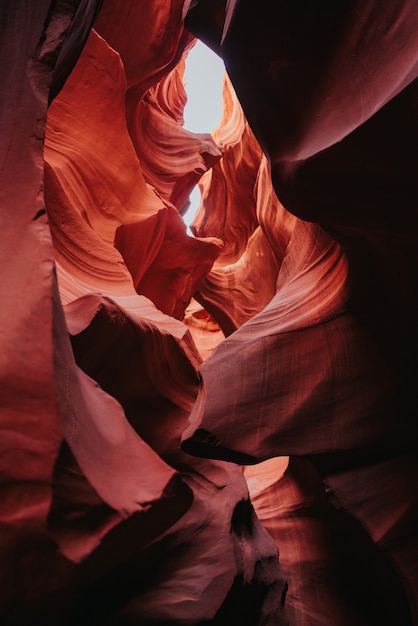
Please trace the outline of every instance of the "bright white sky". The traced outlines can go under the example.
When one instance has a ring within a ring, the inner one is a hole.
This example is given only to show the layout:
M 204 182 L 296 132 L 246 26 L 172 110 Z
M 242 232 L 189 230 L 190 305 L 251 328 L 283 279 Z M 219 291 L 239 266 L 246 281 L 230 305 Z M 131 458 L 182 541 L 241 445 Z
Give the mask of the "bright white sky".
M 198 40 L 187 56 L 185 72 L 185 87 L 188 100 L 184 112 L 184 126 L 187 130 L 197 133 L 210 133 L 218 126 L 221 120 L 223 104 L 222 99 L 222 94 L 224 67 L 223 61 L 207 46 Z
M 184 78 L 187 97 L 187 102 L 184 112 L 184 127 L 191 132 L 200 133 L 211 133 L 219 124 L 221 120 L 223 107 L 222 95 L 224 67 L 223 61 L 207 46 L 198 40 L 194 47 L 190 51 L 186 60 L 185 74 Z M 183 217 L 190 233 L 189 227 L 200 204 L 200 193 L 199 188 L 195 187 L 190 196 L 191 206 Z

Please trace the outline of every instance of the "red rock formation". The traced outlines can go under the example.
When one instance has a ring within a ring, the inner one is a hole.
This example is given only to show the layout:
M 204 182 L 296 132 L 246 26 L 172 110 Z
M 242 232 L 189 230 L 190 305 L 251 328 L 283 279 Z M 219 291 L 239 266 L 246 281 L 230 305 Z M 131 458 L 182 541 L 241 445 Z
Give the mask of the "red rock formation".
M 178 319 L 183 319 L 185 311 L 202 278 L 208 273 L 223 246 L 222 241 L 216 238 L 192 238 L 187 235 L 185 225 L 174 208 L 168 208 L 158 212 L 155 218 L 149 218 L 144 228 L 142 223 L 122 226 L 116 231 L 115 246 L 123 255 L 127 266 L 134 278 L 134 283 L 137 291 L 149 297 L 161 311 Z M 156 253 L 147 263 L 143 263 L 143 252 L 138 250 L 138 242 L 151 231 L 152 235 L 149 239 Z
M 28 617 L 34 607 L 38 607 L 46 585 L 52 595 L 59 586 L 58 578 L 47 573 L 55 547 L 46 530 L 46 521 L 52 498 L 51 477 L 63 436 L 63 431 L 56 396 L 56 367 L 55 352 L 65 350 L 66 333 L 62 310 L 56 310 L 58 299 L 55 287 L 53 250 L 42 196 L 43 163 L 42 154 L 48 94 L 55 62 L 78 9 L 88 17 L 90 9 L 98 3 L 58 2 L 49 13 L 50 3 L 41 1 L 30 7 L 24 2 L 3 2 L 0 35 L 2 46 L 0 81 L 3 100 L 0 119 L 0 152 L 2 229 L 1 246 L 1 281 L 4 305 L 1 310 L 2 346 L 0 371 L 1 385 L 1 472 L 2 478 L 0 559 L 2 563 L 0 601 L 3 623 L 10 606 L 17 610 L 25 602 Z M 58 556 L 55 562 L 56 570 L 65 571 L 65 560 Z M 87 18 L 86 27 L 91 27 Z
M 0 622 L 6 626 L 98 626 L 123 624 L 321 626 L 407 626 L 418 623 L 416 460 L 416 320 L 417 304 L 416 133 L 417 7 L 414 0 L 310 3 L 257 3 L 246 0 L 74 0 L 63 2 L 5 0 L 0 21 L 0 151 L 2 235 L 1 382 Z M 213 137 L 183 130 L 183 64 L 196 34 L 223 56 L 228 72 L 223 120 Z M 189 238 L 181 217 L 191 189 L 201 176 L 202 203 Z
M 271 202 L 272 191 L 270 178 L 263 177 L 262 185 L 258 174 L 262 157 L 261 150 L 250 129 L 229 80 L 224 80 L 224 113 L 219 127 L 214 134 L 215 140 L 224 148 L 223 158 L 201 180 L 202 201 L 200 209 L 191 227 L 193 232 L 200 237 L 209 235 L 218 237 L 224 241 L 224 246 L 210 273 L 201 282 L 195 297 L 215 318 L 227 336 L 263 308 L 274 295 L 278 268 L 282 260 L 273 251 L 258 220 L 258 203 L 263 214 L 262 204 L 269 207 L 276 206 L 277 202 Z M 285 219 L 283 210 L 280 230 L 282 239 L 286 239 Z M 291 215 L 290 222 L 295 221 Z
M 95 23 L 95 28 L 100 35 L 105 38 L 109 45 L 120 54 L 125 69 L 128 91 L 133 88 L 138 89 L 138 100 L 146 91 L 169 73 L 180 60 L 184 50 L 192 42 L 194 38 L 184 27 L 181 19 L 183 0 L 157 0 L 151 4 L 132 0 L 111 0 L 104 3 Z
M 60 95 L 50 106 L 46 139 L 46 195 L 58 263 L 85 283 L 108 290 L 111 282 L 118 295 L 132 293 L 131 280 L 122 261 L 113 246 L 114 239 L 134 280 L 137 291 L 150 297 L 163 312 L 181 318 L 199 280 L 210 268 L 223 243 L 214 239 L 193 239 L 187 236 L 183 222 L 174 208 L 165 205 L 162 200 L 145 181 L 126 128 L 124 98 L 126 83 L 119 55 L 93 31 L 75 70 Z M 195 155 L 201 144 L 188 132 L 190 139 Z M 182 171 L 172 178 L 175 184 L 186 175 Z M 98 170 L 103 177 L 103 185 L 95 185 Z M 138 238 L 147 243 L 138 248 Z M 62 291 L 68 281 L 62 277 Z M 80 236 L 74 238 L 76 228 Z M 194 167 L 190 160 L 186 165 Z
M 200 354 L 204 360 L 208 357 L 224 338 L 224 334 L 215 320 L 197 301 L 192 300 L 187 309 L 183 320 L 189 329 Z
M 417 279 L 416 233 L 416 89 L 417 85 L 416 2 L 401 0 L 383 8 L 375 1 L 348 3 L 267 3 L 262 10 L 245 1 L 211 3 L 202 0 L 185 4 L 187 26 L 221 54 L 250 125 L 270 161 L 274 188 L 286 209 L 313 225 L 297 221 L 278 277 L 277 294 L 268 306 L 219 346 L 201 368 L 202 388 L 184 436 L 184 449 L 200 455 L 251 463 L 284 454 L 297 455 L 275 490 L 268 484 L 254 495 L 257 512 L 277 539 L 289 581 L 289 617 L 293 624 L 418 624 L 417 579 L 411 563 L 417 561 L 417 510 L 413 478 L 416 466 L 416 396 L 412 382 L 417 376 L 416 347 Z M 250 379 L 248 386 L 237 382 Z
M 73 72 L 71 68 L 83 47 L 99 2 L 38 3 L 36 9 L 23 2 L 7 2 L 2 17 L 2 93 L 6 103 L 2 111 L 2 214 L 4 218 L 2 284 L 5 293 L 2 332 L 6 342 L 0 366 L 2 397 L 2 487 L 0 559 L 3 565 L 1 576 L 0 621 L 7 626 L 35 623 L 50 625 L 116 624 L 285 623 L 282 604 L 284 580 L 277 562 L 277 548 L 254 514 L 241 469 L 222 462 L 204 461 L 185 454 L 178 445 L 198 390 L 198 369 L 201 359 L 185 326 L 170 315 L 181 317 L 201 276 L 208 272 L 223 243 L 216 238 L 188 238 L 180 216 L 163 190 L 165 175 L 154 189 L 147 181 L 131 139 L 133 113 L 141 108 L 141 96 L 177 63 L 192 38 L 181 25 L 181 2 L 160 2 L 144 20 L 149 4 L 107 2 L 96 24 L 103 37 L 92 31 Z M 176 121 L 171 130 L 184 139 L 190 158 L 170 175 L 178 197 L 185 196 L 193 181 L 221 154 L 212 140 L 183 133 L 172 107 L 183 95 L 165 100 L 164 84 L 154 90 L 159 113 Z M 200 167 L 203 144 L 212 156 Z M 44 150 L 45 121 L 49 94 L 50 100 Z M 12 66 L 6 49 L 16 52 Z M 152 297 L 161 310 L 142 293 Z
M 215 140 L 224 150 L 223 158 L 214 166 L 203 180 L 201 185 L 203 198 L 202 209 L 197 216 L 191 229 L 200 235 L 216 233 L 225 243 L 220 260 L 226 265 L 237 261 L 244 251 L 249 238 L 257 227 L 256 210 L 254 199 L 254 190 L 261 150 L 250 129 L 229 80 L 225 77 L 223 88 L 224 109 L 219 128 L 214 133 Z
M 222 152 L 209 134 L 193 134 L 183 128 L 183 110 L 187 99 L 183 85 L 184 61 L 181 61 L 168 76 L 163 79 L 154 87 L 150 88 L 138 104 L 132 124 L 131 134 L 136 151 L 140 160 L 145 179 L 155 188 L 162 197 L 175 205 L 180 212 L 184 212 L 191 191 L 204 173 L 220 159 Z

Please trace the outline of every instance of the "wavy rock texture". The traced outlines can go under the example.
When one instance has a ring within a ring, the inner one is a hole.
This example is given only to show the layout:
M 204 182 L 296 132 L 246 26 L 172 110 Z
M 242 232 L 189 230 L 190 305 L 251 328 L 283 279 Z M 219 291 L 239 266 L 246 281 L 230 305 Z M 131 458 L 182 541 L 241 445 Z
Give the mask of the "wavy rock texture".
M 241 469 L 230 464 L 191 457 L 180 449 L 180 437 L 198 392 L 200 356 L 188 330 L 180 321 L 199 283 L 221 251 L 223 243 L 217 236 L 189 238 L 179 212 L 196 181 L 222 154 L 210 135 L 196 136 L 181 129 L 184 100 L 180 69 L 169 74 L 193 41 L 180 20 L 182 2 L 105 2 L 90 33 L 100 2 L 38 3 L 36 9 L 23 2 L 7 2 L 1 20 L 2 60 L 2 176 L 3 251 L 2 284 L 7 304 L 2 310 L 2 332 L 6 341 L 1 360 L 2 428 L 1 580 L 0 621 L 7 626 L 37 623 L 54 626 L 108 624 L 286 624 L 283 609 L 285 581 L 277 560 L 277 547 L 254 513 Z M 173 165 L 157 171 L 149 155 Z M 155 133 L 143 137 L 141 114 Z M 8 50 L 17 52 L 11 67 Z M 211 324 L 218 338 L 222 334 L 215 322 Z M 205 335 L 200 324 L 195 336 Z M 209 321 L 207 312 L 196 319 Z
M 224 151 L 222 159 L 204 176 L 199 184 L 202 196 L 201 206 L 191 227 L 196 236 L 216 235 L 225 243 L 210 273 L 203 279 L 195 296 L 217 321 L 225 335 L 229 335 L 264 307 L 275 294 L 277 275 L 283 255 L 269 244 L 268 236 L 262 227 L 263 219 L 262 214 L 266 211 L 273 212 L 280 203 L 271 199 L 273 194 L 270 177 L 262 174 L 267 167 L 262 157 L 262 152 L 249 127 L 229 80 L 224 78 L 224 113 L 219 127 L 214 134 L 214 138 Z M 282 208 L 274 219 L 280 223 L 278 240 L 285 240 L 284 251 L 295 219 Z
M 225 337 L 219 325 L 209 313 L 206 309 L 201 306 L 196 300 L 192 299 L 185 313 L 184 322 L 189 329 L 195 343 L 203 360 L 207 358 Z
M 416 377 L 417 252 L 414 243 L 417 234 L 416 137 L 417 46 L 415 25 L 418 15 L 416 2 L 402 0 L 384 8 L 375 1 L 318 5 L 306 2 L 265 4 L 262 11 L 244 0 L 212 3 L 202 0 L 185 3 L 186 26 L 221 55 L 251 128 L 269 159 L 275 191 L 286 209 L 297 216 L 278 276 L 277 293 L 268 305 L 223 342 L 201 367 L 202 387 L 183 438 L 183 448 L 197 455 L 248 463 L 290 454 L 289 468 L 274 480 L 257 476 L 255 468 L 249 476 L 250 491 L 258 514 L 277 542 L 289 584 L 287 603 L 290 624 L 417 624 L 417 546 L 417 511 L 414 483 L 416 463 L 416 396 L 412 382 Z M 274 250 L 274 235 L 270 231 L 269 242 Z
M 276 626 L 408 626 L 418 623 L 416 458 L 417 296 L 416 144 L 417 5 L 414 0 L 398 0 L 384 6 L 375 0 L 333 3 L 256 3 L 249 0 L 75 0 L 64 2 L 5 0 L 0 22 L 0 132 L 2 289 L 0 378 L 1 382 L 0 622 L 8 626 L 115 626 L 133 624 Z M 224 116 L 213 136 L 183 130 L 183 62 L 197 35 L 225 60 Z M 181 215 L 187 210 L 189 193 L 199 180 L 202 204 L 188 237 Z
M 183 128 L 183 111 L 187 99 L 183 83 L 184 59 L 169 74 L 155 86 L 149 89 L 143 98 L 139 100 L 131 130 L 133 142 L 142 166 L 144 176 L 148 183 L 154 187 L 162 197 L 170 201 L 182 213 L 187 206 L 190 193 L 204 173 L 220 159 L 222 152 L 209 134 L 193 134 Z
M 52 498 L 51 477 L 63 436 L 60 414 L 57 404 L 54 353 L 61 349 L 66 336 L 62 311 L 54 316 L 54 309 L 57 299 L 54 277 L 54 257 L 42 196 L 43 161 L 42 154 L 49 86 L 52 82 L 54 65 L 79 7 L 79 2 L 58 2 L 50 12 L 50 2 L 40 2 L 30 7 L 24 1 L 3 4 L 1 24 L 2 58 L 0 77 L 3 104 L 0 117 L 1 137 L 0 169 L 2 176 L 1 208 L 3 225 L 1 241 L 2 255 L 1 273 L 4 304 L 1 313 L 2 343 L 0 372 L 1 382 L 1 473 L 2 479 L 1 518 L 1 592 L 2 622 L 6 612 L 17 610 L 25 603 L 28 616 L 38 608 L 46 586 L 52 596 L 59 586 L 59 581 L 47 573 L 52 561 L 57 571 L 66 572 L 66 561 L 57 554 L 54 559 L 55 546 L 46 529 L 46 521 Z M 83 3 L 87 18 L 94 3 Z M 62 336 L 54 341 L 55 328 Z M 13 64 L 9 61 L 13 50 Z

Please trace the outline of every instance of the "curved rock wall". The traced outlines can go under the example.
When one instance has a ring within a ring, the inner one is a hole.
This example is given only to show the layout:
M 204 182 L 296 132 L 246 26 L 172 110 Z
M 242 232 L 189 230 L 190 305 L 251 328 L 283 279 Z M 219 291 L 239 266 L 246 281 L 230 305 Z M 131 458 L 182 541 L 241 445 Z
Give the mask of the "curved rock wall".
M 227 338 L 201 366 L 202 386 L 183 438 L 183 448 L 194 454 L 249 464 L 290 454 L 288 469 L 264 483 L 255 466 L 249 475 L 250 492 L 261 520 L 276 539 L 289 584 L 287 611 L 292 624 L 418 624 L 416 563 L 417 559 L 417 505 L 414 484 L 416 468 L 416 397 L 413 381 L 417 374 L 417 259 L 416 110 L 417 75 L 416 2 L 402 0 L 383 7 L 373 0 L 336 3 L 264 3 L 262 8 L 247 0 L 212 3 L 202 0 L 185 3 L 186 26 L 221 55 L 251 128 L 269 160 L 275 192 L 287 210 L 297 217 L 279 270 L 276 293 L 268 305 Z
M 2 333 L 5 342 L 1 360 L 2 428 L 1 582 L 0 621 L 4 625 L 165 624 L 286 623 L 283 610 L 285 580 L 277 561 L 277 546 L 255 515 L 240 467 L 190 456 L 180 449 L 180 437 L 198 392 L 200 355 L 182 319 L 199 282 L 209 272 L 224 243 L 216 236 L 189 237 L 181 217 L 189 194 L 199 177 L 221 157 L 221 150 L 210 135 L 196 136 L 181 129 L 185 97 L 178 62 L 193 40 L 180 21 L 182 2 L 105 2 L 92 31 L 90 27 L 101 3 L 38 3 L 36 9 L 23 1 L 6 3 L 1 20 L 2 54 L 2 171 L 3 259 L 9 259 L 2 267 L 4 298 Z M 15 54 L 11 68 L 8 49 Z M 213 320 L 217 336 L 222 332 Z
M 137 624 L 240 626 L 407 626 L 418 623 L 416 459 L 416 324 L 417 302 L 416 135 L 417 7 L 414 0 L 399 0 L 383 7 L 374 0 L 318 3 L 235 0 L 75 0 L 64 2 L 6 0 L 0 18 L 0 151 L 2 232 L 0 396 L 1 400 L 0 621 L 7 626 L 101 626 Z M 190 133 L 183 128 L 185 58 L 198 35 L 225 60 L 224 116 L 214 135 Z M 182 218 L 195 183 L 199 182 L 203 200 L 189 236 Z

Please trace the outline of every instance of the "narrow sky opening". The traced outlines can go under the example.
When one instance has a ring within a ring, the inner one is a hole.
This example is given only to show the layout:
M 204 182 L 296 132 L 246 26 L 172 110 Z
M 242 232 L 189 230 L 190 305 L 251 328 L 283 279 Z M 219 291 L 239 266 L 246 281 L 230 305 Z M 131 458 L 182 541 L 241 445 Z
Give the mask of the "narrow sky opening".
M 224 68 L 223 61 L 207 46 L 198 40 L 194 47 L 189 51 L 186 61 L 184 78 L 187 101 L 184 112 L 184 128 L 195 133 L 211 133 L 219 124 L 222 118 L 223 104 L 222 96 Z M 190 235 L 190 227 L 200 203 L 200 192 L 197 186 L 192 192 L 190 198 L 191 205 L 183 217 Z
M 223 61 L 207 46 L 198 40 L 194 47 L 189 51 L 186 61 L 184 80 L 187 97 L 187 102 L 184 112 L 184 127 L 191 132 L 200 133 L 210 133 L 220 124 L 223 107 L 222 95 L 224 66 Z

